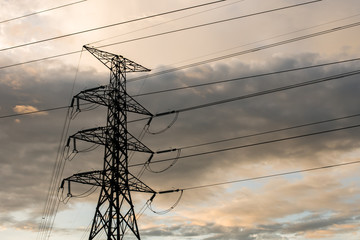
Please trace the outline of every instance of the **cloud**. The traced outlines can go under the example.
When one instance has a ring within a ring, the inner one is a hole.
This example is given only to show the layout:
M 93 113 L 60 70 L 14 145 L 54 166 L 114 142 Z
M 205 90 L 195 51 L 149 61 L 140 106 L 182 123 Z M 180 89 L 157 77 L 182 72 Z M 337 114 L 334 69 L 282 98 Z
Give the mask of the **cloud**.
M 175 239 L 179 239 L 182 237 L 188 237 L 203 236 L 203 240 L 233 240 L 237 239 L 252 240 L 263 240 L 276 239 L 289 240 L 293 238 L 293 236 L 309 238 L 315 238 L 332 237 L 336 234 L 350 234 L 350 236 L 356 233 L 358 226 L 356 220 L 350 217 L 333 217 L 317 220 L 307 221 L 306 227 L 300 222 L 293 222 L 269 224 L 250 227 L 232 226 L 224 226 L 220 224 L 209 223 L 204 225 L 190 224 L 173 225 L 169 227 L 165 226 L 156 227 L 142 230 L 142 236 L 146 237 L 158 236 L 167 237 L 171 237 Z M 297 228 L 302 225 L 304 227 Z
M 287 178 L 273 179 L 251 188 L 252 183 L 233 189 L 224 186 L 185 193 L 178 207 L 173 210 L 174 216 L 159 218 L 149 215 L 140 220 L 152 226 L 144 230 L 144 236 L 172 236 L 177 238 L 201 235 L 206 239 L 286 239 L 286 234 L 314 234 L 321 230 L 327 230 L 336 224 L 335 232 L 351 232 L 344 227 L 355 223 L 350 219 L 356 215 L 350 213 L 355 204 L 346 200 L 356 198 L 359 193 L 359 186 L 355 184 L 350 187 L 342 182 L 349 176 L 356 176 L 355 172 L 336 170 L 317 175 L 302 175 L 295 181 Z M 250 134 L 357 113 L 358 87 L 356 76 L 331 82 L 283 92 L 181 113 L 174 125 L 162 134 L 145 136 L 142 142 L 155 151 L 197 144 Z M 164 190 L 195 186 L 270 174 L 276 172 L 320 166 L 337 162 L 340 158 L 359 149 L 358 133 L 344 131 L 332 134 L 236 150 L 179 160 L 172 168 L 161 174 L 146 172 L 141 179 L 155 190 Z M 7 184 L 0 186 L 1 211 L 12 212 L 31 208 L 33 218 L 40 218 L 42 208 L 38 202 L 45 202 L 48 186 L 56 156 L 66 111 L 53 111 L 36 117 L 24 116 L 18 118 L 22 124 L 15 124 L 12 119 L 5 120 L 0 132 L 2 148 L 0 180 Z M 220 88 L 216 85 L 184 91 L 179 91 L 135 98 L 153 113 L 178 109 L 246 94 L 348 71 L 354 68 L 353 63 L 308 71 L 251 79 L 224 84 Z M 43 69 L 35 73 L 29 67 L 19 68 L 17 88 L 0 81 L 1 114 L 23 113 L 40 109 L 67 105 L 72 91 L 74 68 L 60 64 L 55 67 Z M 275 56 L 271 62 L 246 63 L 239 60 L 228 63 L 214 64 L 160 76 L 155 79 L 147 79 L 144 84 L 138 82 L 128 83 L 129 93 L 145 92 L 255 74 L 324 62 L 320 56 L 315 54 L 302 54 L 295 56 Z M 184 149 L 180 156 L 297 135 L 357 123 L 357 118 L 315 126 L 200 147 Z M 102 169 L 103 149 L 99 148 L 91 153 L 80 153 L 71 161 L 66 162 L 63 178 L 78 172 Z M 105 125 L 106 109 L 100 107 L 91 112 L 84 109 L 71 122 L 68 134 L 73 134 L 82 129 Z M 73 94 L 86 88 L 95 87 L 108 81 L 109 76 L 90 68 L 79 72 Z M 294 215 L 299 215 L 307 211 L 321 214 L 327 211 L 334 211 L 334 218 L 304 223 L 299 218 L 295 223 L 275 221 Z M 176 194 L 171 196 L 155 197 L 154 209 L 167 209 L 178 198 Z M 165 128 L 172 120 L 174 115 L 153 120 L 150 129 L 154 131 Z M 129 123 L 129 131 L 136 136 L 140 135 L 144 123 Z M 129 164 L 144 162 L 148 156 L 136 153 Z M 169 219 L 174 225 L 160 228 L 162 219 Z M 71 202 L 85 201 L 96 202 L 97 196 L 85 199 L 71 199 Z M 170 162 L 151 166 L 155 171 L 167 167 Z M 154 160 L 176 156 L 174 152 L 167 155 L 155 155 Z M 73 184 L 74 195 L 85 190 Z M 86 143 L 78 143 L 79 150 L 89 148 Z M 11 72 L 7 71 L 0 74 L 7 79 Z M 140 169 L 130 168 L 135 175 Z
M 17 106 L 13 107 L 14 112 L 19 113 L 17 114 L 22 114 L 34 112 L 37 112 L 37 113 L 32 114 L 35 115 L 46 115 L 49 113 L 45 112 L 38 112 L 40 110 L 35 107 L 30 105 L 15 105 Z
M 183 200 L 184 204 L 179 212 L 182 216 L 186 217 L 191 221 L 199 223 L 207 223 L 210 218 L 212 222 L 220 225 L 229 226 L 254 227 L 260 224 L 270 224 L 276 219 L 284 219 L 308 212 L 332 212 L 336 215 L 340 213 L 351 215 L 356 202 L 348 202 L 349 199 L 355 199 L 359 196 L 360 192 L 354 181 L 354 188 L 346 185 L 342 185 L 336 178 L 339 174 L 336 170 L 324 173 L 317 172 L 292 180 L 280 177 L 269 180 L 265 184 L 261 185 L 255 190 L 241 185 L 234 190 L 228 189 L 217 189 L 216 193 L 209 197 L 208 201 L 201 200 L 197 201 L 190 199 L 198 197 L 197 192 L 189 191 L 186 192 Z M 345 171 L 349 176 L 355 174 L 352 170 Z M 198 194 L 203 195 L 207 193 L 199 190 Z M 206 202 L 211 202 L 213 207 L 207 205 Z M 313 226 L 316 224 L 309 224 Z
M 143 239 L 240 239 L 249 240 L 329 238 L 344 239 L 359 239 L 359 212 L 355 211 L 360 193 L 358 165 L 351 165 L 342 167 L 241 183 L 185 191 L 179 204 L 169 215 L 159 216 L 147 211 L 139 220 Z M 128 124 L 128 130 L 154 151 L 182 147 L 181 156 L 220 150 L 224 148 L 241 146 L 341 127 L 358 124 L 359 117 L 352 118 L 198 147 L 190 146 L 350 115 L 359 113 L 359 92 L 358 75 L 308 86 L 180 113 L 174 124 L 161 135 L 141 134 L 146 121 Z M 42 214 L 57 155 L 63 150 L 58 145 L 63 132 L 73 134 L 80 130 L 106 125 L 106 108 L 89 105 L 77 114 L 72 115 L 69 128 L 64 125 L 67 109 L 1 119 L 0 130 L 1 155 L 0 160 L 0 230 L 18 232 L 14 229 L 33 231 Z M 357 1 L 350 0 L 345 2 L 326 1 L 285 11 L 271 13 L 222 25 L 114 46 L 106 50 L 124 55 L 156 72 L 167 68 L 161 65 L 178 62 L 175 66 L 260 46 L 331 28 L 355 21 L 351 16 L 358 13 Z M 198 186 L 359 160 L 359 129 L 352 129 L 303 138 L 180 159 L 167 171 L 157 174 L 146 170 L 140 179 L 156 191 Z M 221 61 L 134 81 L 128 81 L 127 90 L 131 95 L 247 76 L 344 59 L 358 57 L 358 34 L 355 28 Z M 72 96 L 82 90 L 107 84 L 109 76 L 106 68 L 89 54 L 85 53 L 0 70 L 0 116 L 68 105 Z M 131 1 L 123 14 L 119 14 L 120 3 L 105 4 L 92 1 L 0 25 L 1 48 L 47 38 L 188 6 L 184 1 L 175 1 L 171 6 L 164 0 L 157 4 Z M 120 41 L 216 20 L 283 6 L 283 1 L 267 2 L 260 6 L 253 1 L 242 1 L 225 7 L 193 14 L 191 18 L 180 17 L 177 22 L 171 15 L 99 31 L 6 51 L 0 60 L 2 66 L 78 50 L 84 44 L 130 31 L 134 32 L 110 41 Z M 135 99 L 153 113 L 170 111 L 249 94 L 358 69 L 357 62 L 252 78 L 220 84 L 139 97 Z M 78 152 L 72 161 L 66 161 L 62 178 L 80 172 L 101 169 L 103 165 L 103 147 L 87 152 L 91 145 L 78 141 Z M 75 207 L 60 205 L 61 217 L 55 221 L 54 237 L 78 232 L 74 215 L 83 220 Z M 30 6 L 25 0 L 18 0 L 15 5 L 9 1 L 2 1 L 0 11 L 4 19 L 51 7 L 36 0 Z M 152 205 L 155 210 L 168 209 L 179 198 L 179 193 L 156 195 Z M 150 131 L 165 129 L 176 116 L 153 118 Z M 84 203 L 97 204 L 97 194 L 84 198 L 72 198 L 69 203 Z M 133 194 L 134 205 L 138 210 L 150 196 L 146 194 Z M 131 157 L 129 165 L 145 162 L 150 155 L 137 153 Z M 89 186 L 80 186 L 74 183 L 71 189 L 74 196 L 87 191 Z M 61 223 L 65 222 L 69 225 L 64 209 L 68 209 L 75 225 L 64 229 Z M 154 160 L 176 157 L 176 152 L 154 155 Z M 166 169 L 172 162 L 151 165 L 154 170 Z M 137 175 L 142 168 L 131 167 L 130 171 Z M 129 120 L 144 117 L 129 113 Z M 141 74 L 127 74 L 128 80 Z M 149 25 L 167 22 L 152 29 Z M 143 32 L 134 33 L 143 27 Z
M 356 78 L 351 77 L 327 83 L 271 94 L 236 102 L 180 113 L 178 119 L 170 129 L 162 135 L 144 139 L 144 143 L 155 149 L 188 146 L 200 143 L 257 133 L 311 122 L 323 120 L 358 112 L 353 102 L 357 99 L 355 92 L 357 88 Z M 237 176 L 242 175 L 249 176 L 248 164 L 270 164 L 280 169 L 285 169 L 290 166 L 300 168 L 317 166 L 332 162 L 346 151 L 351 151 L 357 149 L 357 136 L 345 131 L 337 133 L 312 137 L 242 149 L 179 160 L 172 170 L 162 175 L 167 181 L 156 182 L 169 186 L 194 185 L 228 178 L 220 173 L 230 172 L 226 176 L 233 175 L 233 169 L 238 169 Z M 320 69 L 307 72 L 298 72 L 264 78 L 255 78 L 234 83 L 223 84 L 223 88 L 219 93 L 214 86 L 198 89 L 201 93 L 186 91 L 176 93 L 160 94 L 156 96 L 139 98 L 140 103 L 154 112 L 160 112 L 178 109 L 231 97 L 243 95 L 311 79 L 320 78 L 338 72 L 342 72 L 352 69 L 351 64 L 344 67 L 335 67 L 325 72 Z M 292 68 L 301 65 L 310 65 L 321 61 L 320 57 L 313 54 L 305 54 L 295 57 L 275 57 L 270 64 L 263 63 L 253 69 L 240 61 L 230 65 L 222 64 L 223 71 L 204 70 L 208 67 L 202 69 L 203 80 L 189 78 L 182 72 L 176 73 L 150 80 L 152 89 L 166 89 L 169 79 L 177 85 L 224 79 L 229 79 L 235 76 L 246 76 L 278 69 Z M 339 121 L 327 124 L 298 129 L 228 142 L 224 144 L 215 144 L 196 149 L 184 149 L 181 156 L 199 152 L 211 151 L 225 147 L 246 145 L 254 143 L 319 131 L 331 128 L 344 126 L 357 122 L 355 117 L 353 121 Z M 166 126 L 171 120 L 172 116 L 165 119 L 154 119 L 149 129 L 156 130 Z M 175 136 L 172 141 L 168 139 Z M 157 156 L 158 160 L 163 156 Z

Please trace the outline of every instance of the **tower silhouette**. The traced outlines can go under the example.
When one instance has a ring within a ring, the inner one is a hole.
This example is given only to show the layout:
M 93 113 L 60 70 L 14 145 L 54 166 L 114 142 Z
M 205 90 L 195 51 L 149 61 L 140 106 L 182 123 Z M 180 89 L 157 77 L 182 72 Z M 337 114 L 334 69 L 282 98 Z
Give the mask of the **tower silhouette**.
M 155 194 L 156 192 L 128 171 L 128 160 L 130 151 L 154 153 L 135 137 L 128 132 L 127 125 L 127 112 L 151 116 L 153 115 L 127 93 L 126 88 L 126 74 L 130 72 L 145 72 L 150 70 L 124 57 L 96 49 L 88 46 L 83 47 L 107 67 L 110 71 L 110 81 L 108 85 L 82 91 L 73 97 L 72 105 L 76 102 L 79 107 L 79 102 L 83 101 L 101 105 L 107 107 L 107 122 L 106 126 L 82 130 L 69 137 L 68 142 L 80 140 L 104 146 L 104 158 L 102 170 L 78 173 L 64 179 L 62 183 L 62 188 L 67 181 L 70 189 L 70 183 L 72 182 L 97 186 L 101 188 L 89 237 L 89 240 L 93 239 L 102 232 L 106 232 L 107 240 L 119 240 L 124 238 L 124 234 L 128 232 L 140 240 L 140 236 L 131 195 L 131 191 L 151 193 Z

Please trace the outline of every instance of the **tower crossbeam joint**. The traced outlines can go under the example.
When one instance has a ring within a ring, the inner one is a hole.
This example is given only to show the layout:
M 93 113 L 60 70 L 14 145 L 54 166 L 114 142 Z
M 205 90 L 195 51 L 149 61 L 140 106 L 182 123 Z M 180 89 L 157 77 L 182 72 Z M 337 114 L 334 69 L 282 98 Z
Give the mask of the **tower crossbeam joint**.
M 130 60 L 120 55 L 117 55 L 88 46 L 85 45 L 84 48 L 88 51 L 94 56 L 108 68 L 113 72 L 112 63 L 115 61 L 120 63 L 121 65 L 121 71 L 125 73 L 130 72 L 147 72 L 151 70 L 147 68 Z
M 112 89 L 111 86 L 100 86 L 100 87 L 84 90 L 79 93 L 73 97 L 72 105 L 73 107 L 75 100 L 77 104 L 77 109 L 81 110 L 80 109 L 80 100 L 82 100 L 88 102 L 105 106 L 109 106 L 113 103 L 114 99 L 110 96 L 112 96 L 112 91 L 119 91 L 116 89 Z M 126 93 L 126 111 L 129 112 L 146 115 L 150 116 L 154 115 L 151 113 L 144 107 L 132 97 Z M 121 102 L 119 104 L 123 105 Z
M 69 137 L 69 139 L 79 140 L 83 141 L 100 145 L 104 145 L 107 144 L 107 136 L 111 130 L 111 128 L 109 127 L 98 127 L 96 128 L 92 128 L 79 131 L 75 134 Z M 127 150 L 148 153 L 153 153 L 153 151 L 151 150 L 141 142 L 134 136 L 131 133 L 127 132 Z M 123 145 L 125 143 L 119 143 L 119 145 Z
M 102 86 L 94 88 L 85 90 L 84 90 L 79 93 L 73 97 L 72 104 L 73 105 L 76 99 L 77 104 L 77 108 L 80 109 L 80 100 L 82 100 L 93 103 L 105 106 L 108 106 L 109 103 L 108 98 L 109 88 L 108 90 L 107 86 Z
M 68 187 L 70 192 L 70 182 L 75 182 L 77 183 L 89 185 L 101 187 L 110 187 L 112 183 L 110 179 L 107 178 L 107 174 L 106 171 L 102 170 L 95 170 L 97 171 L 93 171 L 78 173 L 73 175 L 67 178 L 63 179 L 63 181 L 62 188 L 63 186 L 65 181 L 69 183 Z M 130 191 L 140 192 L 145 193 L 156 193 L 156 192 L 132 174 L 128 173 L 129 174 L 128 185 Z M 127 189 L 127 187 L 125 183 L 120 183 L 119 185 L 119 189 Z

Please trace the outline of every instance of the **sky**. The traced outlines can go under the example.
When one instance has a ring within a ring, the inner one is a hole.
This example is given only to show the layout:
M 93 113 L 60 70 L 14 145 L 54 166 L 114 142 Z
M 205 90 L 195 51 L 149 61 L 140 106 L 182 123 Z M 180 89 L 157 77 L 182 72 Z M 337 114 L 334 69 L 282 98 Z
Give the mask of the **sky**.
M 155 155 L 153 161 L 176 158 L 179 153 L 179 160 L 154 164 L 141 175 L 141 180 L 156 191 L 184 189 L 183 193 L 179 192 L 157 195 L 149 208 L 145 204 L 152 194 L 132 193 L 141 239 L 252 240 L 359 239 L 360 163 L 360 141 L 359 75 L 332 77 L 358 70 L 360 26 L 355 26 L 360 20 L 360 3 L 356 0 L 324 0 L 290 8 L 284 7 L 307 2 L 291 0 L 228 0 L 201 7 L 72 35 L 74 33 L 211 2 L 202 0 L 151 0 L 145 1 L 91 0 L 13 20 L 9 19 L 75 2 L 67 0 L 50 0 L 16 1 L 0 0 L 0 7 L 0 213 L 0 236 L 1 240 L 40 239 L 87 239 L 87 229 L 93 218 L 100 190 L 72 184 L 72 198 L 59 202 L 67 195 L 67 189 L 58 192 L 60 180 L 76 173 L 101 169 L 103 160 L 103 148 L 79 142 L 77 148 L 82 151 L 65 159 L 61 157 L 63 140 L 80 130 L 103 126 L 106 120 L 106 108 L 93 106 L 73 115 L 70 121 L 66 108 L 21 116 L 25 112 L 68 106 L 73 96 L 82 90 L 107 84 L 109 80 L 109 70 L 81 46 L 87 45 L 125 57 L 150 69 L 149 73 L 128 73 L 127 78 L 127 91 L 144 107 L 155 114 L 246 96 L 241 99 L 155 118 L 141 141 L 153 151 L 176 149 L 183 150 Z M 59 162 L 64 163 L 55 185 L 56 216 L 44 216 L 49 191 L 54 187 L 51 183 Z M 129 131 L 135 136 L 141 136 L 146 120 L 127 124 Z M 53 219 L 52 231 L 45 238 L 39 230 L 44 219 Z M 150 155 L 137 153 L 131 155 L 129 165 L 144 163 Z M 231 18 L 238 19 L 182 31 L 176 30 Z M 313 84 L 274 92 L 269 90 L 299 85 L 312 80 L 320 80 Z M 183 87 L 184 89 L 140 96 L 136 95 Z M 32 62 L 31 61 L 71 52 L 75 54 Z M 30 43 L 69 34 L 72 36 L 31 44 Z M 142 168 L 133 166 L 128 169 L 136 176 Z M 300 171 L 336 165 L 340 166 L 310 171 Z M 335 62 L 339 63 L 310 68 L 306 67 Z M 143 116 L 130 114 L 129 121 Z M 205 83 L 237 79 L 210 85 Z M 339 128 L 349 128 L 337 131 L 328 131 Z M 203 84 L 202 87 L 184 87 Z M 68 129 L 63 139 L 61 134 Z M 131 234 L 124 239 L 133 239 Z M 297 71 L 286 70 L 305 68 Z

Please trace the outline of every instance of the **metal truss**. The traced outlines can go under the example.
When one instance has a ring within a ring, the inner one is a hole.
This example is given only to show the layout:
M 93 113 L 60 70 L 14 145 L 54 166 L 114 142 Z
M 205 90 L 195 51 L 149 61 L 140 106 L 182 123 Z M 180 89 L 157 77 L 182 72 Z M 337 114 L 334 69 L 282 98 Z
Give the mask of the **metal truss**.
M 112 91 L 118 91 L 118 89 L 112 89 L 111 86 L 101 86 L 99 87 L 85 90 L 74 96 L 73 100 L 71 105 L 73 106 L 76 100 L 77 108 L 80 109 L 80 100 L 97 104 L 109 107 L 108 106 L 114 103 L 114 99 L 111 98 L 113 95 Z M 134 100 L 131 96 L 127 95 L 125 99 L 121 99 L 121 101 L 126 101 L 126 111 L 135 113 L 140 114 L 152 116 L 152 114 L 138 103 L 135 99 Z
M 76 151 L 76 145 L 75 141 L 80 140 L 100 145 L 106 145 L 106 138 L 111 130 L 108 126 L 106 127 L 100 127 L 82 130 L 77 132 L 77 133 L 69 137 L 69 139 L 73 139 L 74 143 L 74 148 Z M 154 152 L 151 150 L 138 140 L 138 139 L 128 132 L 127 133 L 127 141 L 126 145 L 128 150 L 133 151 L 150 153 Z M 120 142 L 118 143 L 120 147 L 125 147 L 125 143 L 124 142 Z
M 62 188 L 67 181 L 70 193 L 70 183 L 78 183 L 101 187 L 101 190 L 96 209 L 89 237 L 89 240 L 91 240 L 98 236 L 101 232 L 106 233 L 106 240 L 122 240 L 127 232 L 137 239 L 141 239 L 138 228 L 131 196 L 131 191 L 156 194 L 156 192 L 128 171 L 128 151 L 135 151 L 149 153 L 154 153 L 136 138 L 127 131 L 127 113 L 129 112 L 152 116 L 152 114 L 126 93 L 126 73 L 133 72 L 144 72 L 150 70 L 136 63 L 121 56 L 110 53 L 86 46 L 83 47 L 107 67 L 110 71 L 110 82 L 108 85 L 85 90 L 74 96 L 73 101 L 80 109 L 80 101 L 89 102 L 107 107 L 107 126 L 94 128 L 79 131 L 70 137 L 68 143 L 69 145 L 71 138 L 74 142 L 74 149 L 78 140 L 88 142 L 104 146 L 104 154 L 103 169 L 101 170 L 79 173 L 73 175 L 63 180 Z

